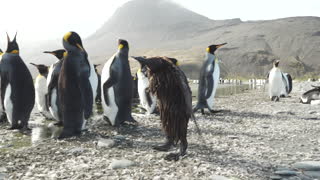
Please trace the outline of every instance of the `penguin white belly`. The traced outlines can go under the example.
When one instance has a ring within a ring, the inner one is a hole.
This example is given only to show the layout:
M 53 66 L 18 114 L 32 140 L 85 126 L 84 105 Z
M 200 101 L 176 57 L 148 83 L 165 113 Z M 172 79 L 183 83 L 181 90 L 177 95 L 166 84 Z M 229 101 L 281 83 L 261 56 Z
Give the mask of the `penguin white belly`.
M 51 114 L 55 120 L 59 121 L 58 108 L 57 103 L 56 105 L 57 95 L 57 90 L 55 87 L 52 91 L 51 98 L 51 107 L 50 105 L 49 110 Z
M 8 120 L 11 125 L 12 123 L 12 119 L 13 115 L 12 117 L 13 113 L 12 115 L 13 111 L 13 104 L 11 98 L 11 86 L 12 85 L 8 84 L 5 92 L 4 102 L 4 106 L 7 117 Z
M 90 66 L 90 74 L 89 79 L 91 86 L 93 94 L 93 103 L 95 103 L 95 99 L 97 95 L 98 81 L 98 77 L 95 71 L 94 66 L 93 64 L 89 62 Z
M 43 76 L 38 76 L 36 79 L 35 85 L 35 89 L 36 101 L 37 107 L 40 112 L 45 112 L 46 110 L 46 100 L 45 96 L 47 93 L 46 78 Z
M 115 119 L 118 112 L 118 107 L 115 101 L 115 96 L 114 89 L 112 86 L 109 88 L 108 88 L 107 92 L 109 99 L 109 104 L 107 107 L 106 101 L 105 103 L 103 84 L 110 78 L 110 68 L 112 63 L 115 55 L 108 60 L 104 66 L 102 71 L 101 84 L 101 95 L 102 105 L 104 110 L 104 114 L 110 121 L 113 126 L 115 123 Z
M 274 68 L 270 71 L 269 78 L 269 94 L 270 98 L 274 96 L 280 97 L 282 91 L 285 90 L 285 86 L 282 80 L 282 76 L 281 72 L 278 68 Z
M 213 109 L 214 101 L 214 99 L 217 88 L 220 77 L 220 69 L 218 63 L 215 64 L 215 65 L 213 74 L 212 74 L 214 82 L 213 87 L 212 93 L 208 99 L 207 98 L 207 103 L 210 109 Z
M 146 109 L 148 114 L 150 114 L 154 112 L 156 105 L 156 97 L 152 95 L 150 95 L 152 102 L 151 106 L 149 106 L 147 98 L 146 90 L 149 86 L 149 81 L 148 79 L 143 73 L 139 72 L 138 74 L 137 72 L 138 80 L 138 92 L 140 100 L 140 105 L 141 103 L 142 107 Z

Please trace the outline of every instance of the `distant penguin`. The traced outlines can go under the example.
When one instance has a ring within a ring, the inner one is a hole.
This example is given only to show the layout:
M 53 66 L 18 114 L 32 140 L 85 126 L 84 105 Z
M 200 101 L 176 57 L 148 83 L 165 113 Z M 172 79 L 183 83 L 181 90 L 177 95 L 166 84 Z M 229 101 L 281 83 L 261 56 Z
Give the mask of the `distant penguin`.
M 285 85 L 285 87 L 282 91 L 280 97 L 288 97 L 290 93 L 292 90 L 292 78 L 290 74 L 286 73 L 282 73 L 282 79 Z
M 185 156 L 188 145 L 187 138 L 187 132 L 189 119 L 193 116 L 192 107 L 192 101 L 191 90 L 188 84 L 187 78 L 181 69 L 175 65 L 166 57 L 153 57 L 149 58 L 139 57 L 133 57 L 143 66 L 147 66 L 148 76 L 150 82 L 149 87 L 151 93 L 157 96 L 162 127 L 164 131 L 166 136 L 166 140 L 164 144 L 159 146 L 155 146 L 154 149 L 160 151 L 168 151 L 174 145 L 180 142 L 180 153 L 172 153 L 168 154 L 165 158 L 167 160 L 178 160 L 180 156 Z
M 38 69 L 39 73 L 35 80 L 35 99 L 37 107 L 40 113 L 45 117 L 49 119 L 52 119 L 52 117 L 49 110 L 47 100 L 47 85 L 46 87 L 48 72 L 48 66 L 41 64 L 39 64 L 29 63 L 34 66 Z
M 206 53 L 205 60 L 200 71 L 199 83 L 198 90 L 198 101 L 196 105 L 193 109 L 193 112 L 197 112 L 200 108 L 202 114 L 204 114 L 204 109 L 207 108 L 212 113 L 216 112 L 213 109 L 214 101 L 214 97 L 216 92 L 220 77 L 220 72 L 219 61 L 215 54 L 215 51 L 219 48 L 228 43 L 222 43 L 224 44 L 215 45 L 211 45 L 206 49 Z
M 7 33 L 8 45 L 7 49 L 5 53 L 2 57 L 0 64 L 1 68 L 1 96 L 2 104 L 4 108 L 9 122 L 11 126 L 10 129 L 21 129 L 28 130 L 28 123 L 32 109 L 33 109 L 35 101 L 35 91 L 32 77 L 30 72 L 25 64 L 19 55 L 19 48 L 16 39 L 17 33 L 11 42 Z
M 300 102 L 304 104 L 310 104 L 313 102 L 311 101 L 320 100 L 320 86 L 313 86 L 311 87 L 315 87 L 314 88 L 302 94 L 302 96 L 300 98 Z
M 58 139 L 65 138 L 80 135 L 82 130 L 85 126 L 86 119 L 90 117 L 92 113 L 93 99 L 93 94 L 89 78 L 91 69 L 88 59 L 87 60 L 88 55 L 83 47 L 81 37 L 75 32 L 69 32 L 64 35 L 63 40 L 63 45 L 67 52 L 67 53 L 63 60 L 61 70 L 59 75 L 58 84 L 58 93 L 61 110 L 63 125 L 63 129 Z
M 50 66 L 47 79 L 47 83 L 46 85 L 48 90 L 47 95 L 47 101 L 49 110 L 54 119 L 58 121 L 56 125 L 62 126 L 62 120 L 61 109 L 57 92 L 58 88 L 58 80 L 64 56 L 66 55 L 66 51 L 63 49 L 58 49 L 60 50 L 50 51 L 45 51 L 44 53 L 52 54 L 53 55 L 59 59 L 56 62 Z
M 278 68 L 279 64 L 279 62 L 281 61 L 277 60 L 273 62 L 273 67 L 269 73 L 268 77 L 269 83 L 269 95 L 271 100 L 274 101 L 278 101 L 280 100 L 281 92 L 285 92 L 286 83 L 283 78 L 283 75 L 280 69 Z
M 96 93 L 95 102 L 97 104 L 101 105 L 101 76 L 98 72 L 97 67 L 101 65 L 99 64 L 94 64 L 94 69 L 97 75 L 98 81 L 98 85 Z
M 129 46 L 127 40 L 118 39 L 118 49 L 117 53 L 110 58 L 105 64 L 103 68 L 101 76 L 102 105 L 104 110 L 104 114 L 112 126 L 118 126 L 126 121 L 131 122 L 135 122 L 131 114 L 132 100 L 133 92 L 133 83 L 128 60 Z

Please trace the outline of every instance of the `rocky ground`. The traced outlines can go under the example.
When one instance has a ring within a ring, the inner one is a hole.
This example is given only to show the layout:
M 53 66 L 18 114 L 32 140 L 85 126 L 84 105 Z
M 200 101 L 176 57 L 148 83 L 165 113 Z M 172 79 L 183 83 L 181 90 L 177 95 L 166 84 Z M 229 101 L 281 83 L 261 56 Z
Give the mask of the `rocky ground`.
M 19 132 L 6 130 L 8 124 L 0 124 L 0 179 L 207 179 L 224 180 L 228 179 L 241 180 L 279 179 L 283 178 L 292 179 L 316 179 L 318 167 L 316 162 L 306 162 L 313 165 L 313 174 L 307 174 L 304 168 L 299 167 L 299 161 L 320 161 L 319 146 L 320 140 L 319 136 L 320 130 L 320 105 L 299 104 L 299 97 L 303 91 L 311 88 L 309 83 L 304 83 L 295 83 L 293 92 L 290 98 L 284 98 L 277 102 L 271 102 L 264 89 L 249 90 L 242 93 L 229 96 L 221 96 L 216 99 L 217 109 L 224 111 L 213 115 L 209 114 L 203 115 L 196 113 L 197 121 L 202 131 L 202 138 L 196 133 L 194 124 L 191 120 L 189 124 L 188 139 L 189 143 L 188 154 L 177 162 L 168 162 L 163 159 L 167 153 L 154 151 L 151 146 L 163 141 L 163 135 L 161 131 L 159 117 L 135 113 L 134 118 L 140 123 L 136 125 L 127 125 L 117 129 L 109 126 L 100 115 L 96 115 L 89 123 L 89 128 L 81 137 L 64 140 L 57 140 L 50 138 L 50 130 L 39 114 L 34 113 L 30 125 L 33 129 L 32 133 L 23 134 Z M 178 150 L 175 147 L 172 151 Z

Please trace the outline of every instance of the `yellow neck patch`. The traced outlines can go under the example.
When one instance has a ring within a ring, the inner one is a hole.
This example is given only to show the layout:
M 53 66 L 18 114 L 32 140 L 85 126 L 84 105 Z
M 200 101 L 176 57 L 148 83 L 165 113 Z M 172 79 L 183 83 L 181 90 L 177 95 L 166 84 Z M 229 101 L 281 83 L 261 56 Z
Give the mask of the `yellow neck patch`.
M 38 74 L 37 78 L 39 78 L 44 77 L 40 74 Z
M 206 48 L 206 52 L 210 52 L 210 48 L 208 48 L 210 47 Z
M 215 58 L 215 62 L 218 62 L 219 61 L 217 57 Z
M 13 50 L 9 53 L 16 54 L 20 53 L 19 52 L 18 50 Z
M 68 54 L 66 50 L 63 54 L 63 57 L 66 57 Z
M 141 73 L 141 68 L 139 68 L 137 72 L 137 73 Z
M 63 38 L 65 41 L 69 41 L 68 40 L 72 33 L 70 32 L 69 32 L 65 34 Z
M 176 65 L 177 66 L 181 65 L 180 64 L 177 60 Z
M 4 53 L 0 52 L 0 56 L 1 55 Z
M 121 49 L 125 46 L 123 44 L 119 44 L 118 49 Z

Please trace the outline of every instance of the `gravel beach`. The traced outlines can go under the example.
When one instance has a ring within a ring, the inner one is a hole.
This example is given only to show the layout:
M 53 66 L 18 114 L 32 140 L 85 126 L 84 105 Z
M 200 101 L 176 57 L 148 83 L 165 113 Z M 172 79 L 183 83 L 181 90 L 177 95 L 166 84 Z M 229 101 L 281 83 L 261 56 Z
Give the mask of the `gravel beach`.
M 165 139 L 161 130 L 159 117 L 154 115 L 148 116 L 138 113 L 134 113 L 134 118 L 138 121 L 138 125 L 125 125 L 118 129 L 109 126 L 107 122 L 103 120 L 102 116 L 96 114 L 88 123 L 88 130 L 83 133 L 81 137 L 64 140 L 56 140 L 51 138 L 49 122 L 44 122 L 42 117 L 35 111 L 31 117 L 30 124 L 33 133 L 22 134 L 17 131 L 7 131 L 8 123 L 0 124 L 0 179 L 207 179 L 222 180 L 226 179 L 239 180 L 261 180 L 273 178 L 286 178 L 290 179 L 302 177 L 316 179 L 300 170 L 291 171 L 302 176 L 292 175 L 281 176 L 276 171 L 282 168 L 291 168 L 294 163 L 305 161 L 320 161 L 319 145 L 320 141 L 320 105 L 300 104 L 298 99 L 304 91 L 311 88 L 312 82 L 294 83 L 293 90 L 289 98 L 281 98 L 279 102 L 270 102 L 265 88 L 247 90 L 242 93 L 216 97 L 216 110 L 223 110 L 219 113 L 202 115 L 196 112 L 196 118 L 202 132 L 202 138 L 196 132 L 194 122 L 190 120 L 188 132 L 189 145 L 186 156 L 176 162 L 168 162 L 163 159 L 167 152 L 158 152 L 153 150 L 152 146 L 160 143 Z M 178 147 L 171 150 L 177 151 Z

